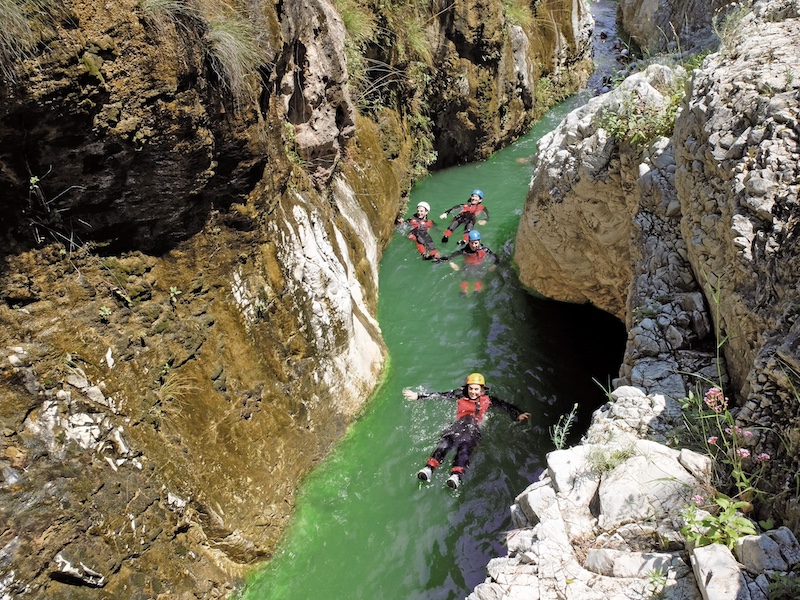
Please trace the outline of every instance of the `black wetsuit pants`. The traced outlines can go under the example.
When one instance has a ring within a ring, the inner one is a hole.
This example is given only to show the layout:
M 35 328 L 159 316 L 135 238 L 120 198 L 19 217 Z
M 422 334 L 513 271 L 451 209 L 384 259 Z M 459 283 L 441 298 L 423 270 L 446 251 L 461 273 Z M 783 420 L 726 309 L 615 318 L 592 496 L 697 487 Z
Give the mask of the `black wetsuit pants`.
M 453 461 L 452 472 L 463 473 L 468 466 L 471 453 L 481 440 L 480 428 L 473 417 L 463 417 L 446 428 L 442 433 L 441 439 L 431 455 L 431 459 L 436 462 L 433 466 L 440 464 L 451 449 L 455 449 L 456 454 Z M 433 462 L 429 460 L 429 465 Z
M 412 239 L 416 242 L 418 251 L 422 254 L 429 253 L 436 251 L 435 244 L 427 229 L 419 228 L 412 232 Z
M 452 232 L 461 225 L 464 224 L 464 232 L 465 236 L 473 229 L 476 223 L 476 214 L 469 212 L 462 212 L 455 217 L 447 228 L 447 230 Z

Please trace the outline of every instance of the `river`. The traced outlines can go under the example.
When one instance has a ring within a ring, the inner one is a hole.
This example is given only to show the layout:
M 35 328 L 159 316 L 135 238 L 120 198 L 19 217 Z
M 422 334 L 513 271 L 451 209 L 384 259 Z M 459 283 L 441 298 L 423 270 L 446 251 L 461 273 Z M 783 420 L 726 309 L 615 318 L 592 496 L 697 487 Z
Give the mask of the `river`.
M 378 317 L 390 355 L 383 381 L 365 411 L 327 459 L 303 482 L 293 520 L 272 562 L 252 576 L 241 596 L 248 600 L 352 600 L 359 599 L 446 600 L 463 598 L 485 578 L 488 560 L 505 554 L 504 534 L 511 526 L 509 507 L 516 495 L 538 476 L 553 445 L 550 429 L 576 403 L 581 405 L 571 441 L 587 427 L 592 411 L 606 400 L 597 382 L 607 386 L 619 369 L 625 338 L 624 326 L 615 319 L 589 306 L 568 305 L 538 298 L 521 287 L 513 263 L 513 244 L 530 177 L 536 142 L 585 99 L 577 95 L 549 112 L 524 138 L 485 161 L 436 172 L 418 183 L 412 190 L 408 215 L 422 199 L 432 205 L 431 217 L 438 223 L 433 237 L 445 255 L 455 250 L 460 231 L 445 246 L 439 240 L 448 221 L 439 222 L 439 212 L 466 201 L 473 188 L 483 189 L 491 220 L 481 230 L 484 244 L 501 256 L 500 268 L 486 277 L 482 293 L 465 297 L 459 294 L 460 276 L 445 263 L 435 264 L 421 260 L 412 242 L 397 232 L 381 262 Z M 466 374 L 476 371 L 484 374 L 493 394 L 533 413 L 529 421 L 514 424 L 503 412 L 491 414 L 462 485 L 454 491 L 444 486 L 451 455 L 429 485 L 415 478 L 454 413 L 454 404 L 433 399 L 408 402 L 401 396 L 404 386 L 439 392 L 462 386 Z

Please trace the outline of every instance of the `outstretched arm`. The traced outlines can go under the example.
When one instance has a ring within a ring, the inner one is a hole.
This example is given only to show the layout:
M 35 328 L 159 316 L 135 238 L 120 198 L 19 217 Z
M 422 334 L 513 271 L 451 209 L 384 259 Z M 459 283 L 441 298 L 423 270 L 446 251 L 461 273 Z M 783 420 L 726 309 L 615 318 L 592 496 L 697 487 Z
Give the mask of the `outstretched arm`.
M 523 421 L 531 417 L 530 413 L 524 412 L 517 406 L 509 402 L 490 396 L 490 398 L 492 405 L 508 413 L 513 420 L 518 421 Z
M 457 205 L 448 209 L 440 215 L 439 214 L 439 218 L 443 220 L 446 219 L 449 214 L 453 211 L 460 207 L 462 205 Z
M 410 401 L 432 397 L 437 397 L 447 399 L 454 398 L 458 398 L 461 393 L 461 389 L 452 390 L 444 392 L 432 392 L 428 393 L 422 392 L 416 392 L 408 388 L 404 388 L 402 392 L 405 398 Z

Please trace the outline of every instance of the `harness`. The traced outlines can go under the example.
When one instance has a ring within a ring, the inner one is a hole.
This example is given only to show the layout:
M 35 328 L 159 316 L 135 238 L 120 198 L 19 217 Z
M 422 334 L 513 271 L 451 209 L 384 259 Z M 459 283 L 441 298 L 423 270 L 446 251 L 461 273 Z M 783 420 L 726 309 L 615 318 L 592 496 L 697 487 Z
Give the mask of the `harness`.
M 484 260 L 487 254 L 486 249 L 482 246 L 476 251 L 472 251 L 467 245 L 463 253 L 464 259 L 465 264 L 474 265 L 481 264 Z
M 467 397 L 462 397 L 457 400 L 457 411 L 456 420 L 466 417 L 473 417 L 478 424 L 481 423 L 487 410 L 492 403 L 488 395 L 481 395 L 476 400 L 472 400 Z

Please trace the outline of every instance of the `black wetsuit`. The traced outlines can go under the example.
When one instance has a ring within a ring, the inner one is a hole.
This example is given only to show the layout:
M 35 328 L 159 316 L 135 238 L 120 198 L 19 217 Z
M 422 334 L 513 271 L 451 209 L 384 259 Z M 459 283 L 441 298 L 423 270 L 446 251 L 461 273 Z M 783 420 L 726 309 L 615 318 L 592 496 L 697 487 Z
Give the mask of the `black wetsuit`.
M 434 242 L 430 235 L 429 231 L 435 224 L 431 219 L 419 217 L 416 213 L 405 222 L 411 227 L 408 233 L 408 238 L 415 242 L 418 252 L 426 259 L 438 258 L 439 254 Z
M 451 449 L 455 449 L 456 453 L 452 465 L 452 473 L 463 474 L 469 463 L 470 455 L 481 439 L 480 427 L 487 410 L 492 407 L 498 408 L 508 413 L 513 420 L 517 420 L 519 416 L 523 411 L 515 405 L 484 393 L 476 400 L 469 399 L 466 387 L 444 392 L 420 393 L 417 398 L 437 397 L 444 399 L 453 399 L 457 401 L 456 421 L 442 432 L 440 440 L 427 462 L 427 466 L 433 469 L 439 466 Z
M 489 214 L 488 209 L 481 203 L 476 204 L 468 203 L 457 205 L 444 212 L 448 215 L 455 210 L 460 210 L 447 228 L 442 239 L 442 243 L 446 243 L 453 231 L 463 224 L 464 226 L 464 240 L 468 240 L 468 234 L 474 227 L 480 215 L 480 219 L 489 219 Z

